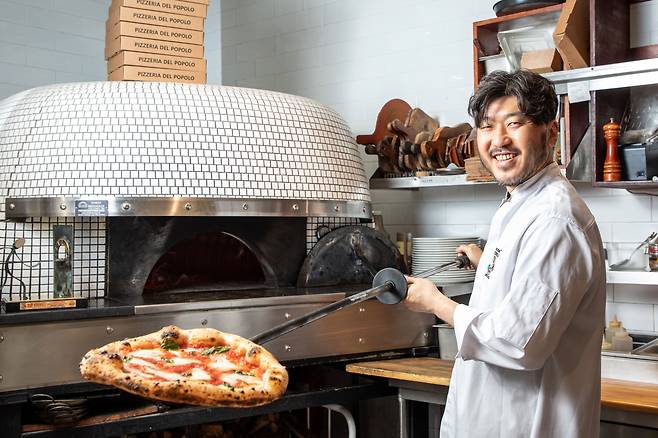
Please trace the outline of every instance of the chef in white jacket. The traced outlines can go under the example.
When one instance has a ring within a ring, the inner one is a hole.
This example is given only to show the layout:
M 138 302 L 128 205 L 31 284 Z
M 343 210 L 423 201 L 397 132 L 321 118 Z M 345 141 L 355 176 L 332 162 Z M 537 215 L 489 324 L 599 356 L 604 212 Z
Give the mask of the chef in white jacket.
M 458 304 L 441 294 L 431 281 L 409 277 L 408 307 L 413 310 L 432 313 L 455 327 L 458 350 L 441 427 L 441 438 L 475 438 L 479 437 L 570 438 L 598 437 L 600 413 L 600 349 L 604 324 L 605 292 L 604 259 L 601 238 L 593 216 L 573 187 L 561 174 L 552 154 L 557 135 L 556 113 L 557 98 L 551 83 L 541 76 L 525 71 L 512 73 L 495 72 L 485 77 L 469 103 L 469 112 L 476 122 L 478 148 L 481 160 L 507 192 L 492 220 L 486 245 L 483 251 L 473 245 L 459 247 L 458 251 L 466 254 L 477 269 L 473 291 L 468 305 Z

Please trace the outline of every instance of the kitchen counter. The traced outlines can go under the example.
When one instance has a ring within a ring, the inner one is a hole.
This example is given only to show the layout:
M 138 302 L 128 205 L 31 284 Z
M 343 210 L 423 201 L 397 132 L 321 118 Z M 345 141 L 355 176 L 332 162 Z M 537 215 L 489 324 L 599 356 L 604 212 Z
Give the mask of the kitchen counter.
M 429 357 L 409 358 L 355 363 L 347 365 L 347 371 L 353 373 L 387 378 L 399 382 L 412 382 L 447 387 L 449 385 L 453 362 Z M 615 409 L 639 412 L 650 414 L 658 414 L 658 384 L 616 379 L 602 378 L 601 387 L 601 400 L 602 406 Z M 398 386 L 391 382 L 392 386 Z

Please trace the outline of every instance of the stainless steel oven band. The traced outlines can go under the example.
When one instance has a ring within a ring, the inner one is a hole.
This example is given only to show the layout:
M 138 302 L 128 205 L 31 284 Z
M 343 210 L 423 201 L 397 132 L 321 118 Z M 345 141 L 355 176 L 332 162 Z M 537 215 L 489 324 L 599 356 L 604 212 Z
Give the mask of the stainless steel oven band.
M 208 327 L 249 337 L 287 320 L 310 312 L 345 294 L 330 294 L 326 295 L 307 295 L 275 300 L 268 298 L 241 300 L 241 308 L 230 300 L 212 302 L 183 310 L 175 306 L 161 306 L 150 309 L 146 306 L 138 306 L 134 315 L 24 324 L 0 324 L 0 392 L 80 382 L 79 361 L 87 351 L 110 342 L 154 332 L 167 325 L 173 324 L 183 328 Z M 413 312 L 400 305 L 384 305 L 373 299 L 330 315 L 264 345 L 281 361 L 313 359 L 426 346 L 432 343 L 430 330 L 435 321 L 434 315 Z
M 109 216 L 116 217 L 139 216 L 177 216 L 181 217 L 208 216 L 237 216 L 241 217 L 256 216 L 293 217 L 348 217 L 364 219 L 371 219 L 371 203 L 362 201 L 341 201 L 290 199 L 228 198 L 181 197 L 37 197 L 33 198 L 6 198 L 5 205 L 6 218 L 45 217 L 72 217 Z

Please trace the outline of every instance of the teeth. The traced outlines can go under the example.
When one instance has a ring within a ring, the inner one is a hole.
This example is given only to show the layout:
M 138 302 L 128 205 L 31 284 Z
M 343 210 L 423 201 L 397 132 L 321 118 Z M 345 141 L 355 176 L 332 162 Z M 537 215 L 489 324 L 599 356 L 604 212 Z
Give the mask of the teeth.
M 502 154 L 495 156 L 495 158 L 498 161 L 505 161 L 513 158 L 515 156 L 512 154 Z

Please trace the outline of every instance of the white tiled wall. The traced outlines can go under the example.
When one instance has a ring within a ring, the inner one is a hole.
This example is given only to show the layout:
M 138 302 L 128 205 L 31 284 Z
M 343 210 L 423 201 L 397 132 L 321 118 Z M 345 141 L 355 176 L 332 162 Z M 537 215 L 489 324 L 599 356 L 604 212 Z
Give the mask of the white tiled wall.
M 107 76 L 104 56 L 105 22 L 111 0 L 0 0 L 0 100 L 17 92 L 33 87 L 55 83 L 105 80 Z M 205 43 L 208 77 L 208 84 L 221 84 L 220 36 L 220 0 L 211 0 L 205 25 L 206 36 Z
M 437 117 L 442 125 L 467 121 L 466 102 L 472 91 L 471 21 L 493 17 L 492 0 L 463 0 L 457 3 L 434 0 L 399 1 L 383 0 L 222 0 L 222 59 L 224 84 L 271 89 L 311 97 L 331 106 L 345 117 L 355 134 L 371 133 L 380 106 L 391 98 L 401 98 Z M 435 188 L 416 191 L 373 191 L 374 209 L 382 211 L 386 228 L 393 236 L 398 230 L 426 236 L 471 235 L 486 236 L 490 219 L 503 192 L 493 184 L 474 187 Z M 576 183 L 577 188 L 585 198 L 597 218 L 604 240 L 618 244 L 640 242 L 653 230 L 658 231 L 658 197 L 633 195 L 621 190 L 591 188 L 587 183 Z M 608 289 L 608 314 L 616 313 L 629 329 L 658 332 L 658 286 L 615 286 Z M 367 156 L 367 175 L 376 169 L 376 160 Z

